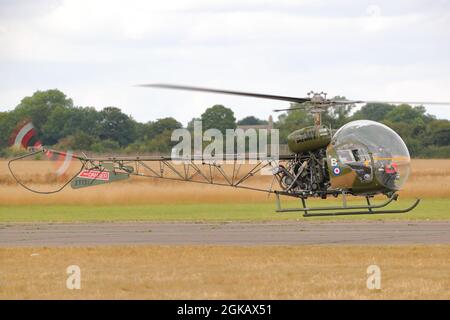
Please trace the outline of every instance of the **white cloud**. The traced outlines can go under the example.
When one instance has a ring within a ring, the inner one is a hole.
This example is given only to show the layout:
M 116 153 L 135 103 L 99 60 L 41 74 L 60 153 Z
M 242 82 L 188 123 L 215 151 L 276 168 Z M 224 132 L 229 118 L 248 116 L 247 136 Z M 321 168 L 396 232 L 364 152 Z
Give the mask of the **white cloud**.
M 25 9 L 24 5 L 9 4 L 8 15 L 0 20 L 0 70 L 3 76 L 0 80 L 0 106 L 13 107 L 23 96 L 37 89 L 60 88 L 81 105 L 118 105 L 139 120 L 144 121 L 165 116 L 173 116 L 185 122 L 194 116 L 198 116 L 208 105 L 219 102 L 233 106 L 238 117 L 253 114 L 266 119 L 271 109 L 285 104 L 272 101 L 234 97 L 137 89 L 132 84 L 147 82 L 171 82 L 303 96 L 309 89 L 322 90 L 352 98 L 423 100 L 450 100 L 448 89 L 450 82 L 450 12 L 448 2 L 406 1 L 353 2 L 348 0 L 336 1 L 209 1 L 203 0 L 154 2 L 106 0 L 41 2 L 38 10 Z M 450 118 L 450 107 L 445 110 L 438 115 Z

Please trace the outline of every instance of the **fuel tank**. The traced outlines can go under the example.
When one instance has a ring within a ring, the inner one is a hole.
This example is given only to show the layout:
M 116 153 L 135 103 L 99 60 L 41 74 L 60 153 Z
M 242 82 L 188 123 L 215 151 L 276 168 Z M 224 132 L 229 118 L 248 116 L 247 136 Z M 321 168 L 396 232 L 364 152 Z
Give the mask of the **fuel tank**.
M 288 137 L 288 146 L 290 150 L 294 153 L 300 153 L 317 150 L 318 149 L 327 147 L 331 140 L 332 134 L 331 130 L 327 127 L 322 125 L 323 126 L 316 126 L 306 127 L 295 131 L 291 133 Z

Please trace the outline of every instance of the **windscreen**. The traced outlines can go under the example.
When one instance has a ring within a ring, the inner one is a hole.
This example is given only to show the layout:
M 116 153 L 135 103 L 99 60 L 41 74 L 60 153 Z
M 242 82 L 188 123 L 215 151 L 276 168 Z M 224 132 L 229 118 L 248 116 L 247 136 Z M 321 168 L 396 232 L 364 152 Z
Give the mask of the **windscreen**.
M 336 151 L 342 163 L 351 162 L 361 162 L 361 164 L 372 165 L 373 158 L 373 171 L 379 182 L 384 186 L 391 189 L 398 190 L 405 184 L 410 172 L 410 158 L 408 150 L 405 144 L 398 134 L 387 126 L 377 122 L 366 120 L 357 120 L 349 123 L 340 128 L 335 134 L 332 141 Z M 359 146 L 365 147 L 353 148 L 350 146 Z

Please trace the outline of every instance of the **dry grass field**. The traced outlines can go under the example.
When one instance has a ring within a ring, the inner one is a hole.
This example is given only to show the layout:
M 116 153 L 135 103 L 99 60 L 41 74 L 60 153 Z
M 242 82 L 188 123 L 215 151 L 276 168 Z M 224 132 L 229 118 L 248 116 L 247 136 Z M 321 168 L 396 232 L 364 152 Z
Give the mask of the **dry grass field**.
M 112 205 L 136 204 L 177 203 L 204 203 L 231 202 L 235 203 L 244 202 L 273 202 L 273 198 L 268 198 L 267 194 L 245 190 L 237 190 L 233 188 L 164 180 L 149 178 L 133 177 L 129 180 L 112 184 L 78 190 L 73 190 L 69 187 L 56 194 L 43 196 L 31 193 L 18 186 L 9 174 L 6 161 L 0 161 L 0 205 L 70 205 L 74 204 L 99 205 L 105 204 Z M 439 160 L 427 160 L 413 159 L 412 164 L 412 171 L 409 179 L 404 189 L 400 193 L 402 198 L 418 197 L 423 198 L 450 198 L 450 160 L 445 159 Z M 54 182 L 54 178 L 50 173 L 48 161 L 22 161 L 17 168 L 25 182 L 41 190 L 50 190 L 56 187 L 49 182 Z M 264 176 L 257 176 L 254 183 L 260 187 L 268 187 L 272 177 Z M 72 172 L 76 172 L 75 164 L 72 168 Z
M 54 247 L 14 248 L 0 247 L 0 299 L 7 299 L 207 299 L 450 299 L 450 245 L 380 246 L 195 246 L 138 246 Z M 171 212 L 176 216 L 184 217 L 201 208 L 206 218 L 212 215 L 205 207 L 224 206 L 220 214 L 230 211 L 230 206 L 242 206 L 251 213 L 244 217 L 254 216 L 254 211 L 269 210 L 258 206 L 270 203 L 270 214 L 273 214 L 273 197 L 268 198 L 267 194 L 231 188 L 142 178 L 136 178 L 108 185 L 78 190 L 73 190 L 69 187 L 60 193 L 45 196 L 31 193 L 16 185 L 10 176 L 5 161 L 0 161 L 0 206 L 12 217 L 22 212 L 27 222 L 39 220 L 39 209 L 51 210 L 49 221 L 72 215 L 79 217 L 81 209 L 86 208 L 85 216 L 103 216 L 100 211 L 108 218 L 125 210 L 144 211 L 134 216 L 147 219 L 152 211 Z M 412 160 L 412 174 L 400 198 L 422 197 L 429 200 L 421 205 L 424 218 L 432 206 L 436 205 L 441 218 L 448 219 L 447 212 L 437 205 L 450 198 L 450 160 Z M 50 188 L 54 180 L 45 167 L 45 161 L 21 162 L 23 179 L 41 189 Z M 66 267 L 77 264 L 81 269 L 81 290 L 67 290 L 66 285 Z M 378 265 L 382 271 L 381 290 L 368 290 L 366 268 L 372 264 Z M 266 187 L 271 178 L 259 177 L 257 183 Z M 4 221 L 21 221 L 8 218 Z
M 0 259 L 2 263 L 0 270 L 0 299 L 93 299 L 100 298 L 125 299 L 337 299 L 450 299 L 450 271 L 449 245 L 428 246 L 271 246 L 267 247 L 173 246 L 57 248 L 0 248 Z M 70 265 L 78 265 L 81 269 L 81 290 L 66 289 L 66 268 Z M 381 290 L 369 290 L 366 286 L 368 265 L 377 264 L 381 270 Z

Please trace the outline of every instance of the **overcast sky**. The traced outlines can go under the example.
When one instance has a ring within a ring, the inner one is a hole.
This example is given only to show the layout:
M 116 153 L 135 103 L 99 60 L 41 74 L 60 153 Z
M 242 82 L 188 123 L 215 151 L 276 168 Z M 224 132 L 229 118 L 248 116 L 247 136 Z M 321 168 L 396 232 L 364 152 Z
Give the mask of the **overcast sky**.
M 295 0 L 258 1 L 232 0 L 171 0 L 159 1 L 77 0 L 43 1 L 0 0 L 0 111 L 13 109 L 24 96 L 31 95 L 34 91 L 58 88 L 71 97 L 78 106 L 117 106 L 137 120 L 143 122 L 172 115 L 184 124 L 193 117 L 197 117 L 209 106 L 220 103 L 232 108 L 237 118 L 253 115 L 266 119 L 274 108 L 288 107 L 288 103 L 251 98 L 132 87 L 136 84 L 161 82 L 270 93 L 303 97 L 309 90 L 326 91 L 330 96 L 342 95 L 352 99 L 450 101 L 450 0 L 345 1 Z M 427 107 L 428 112 L 450 120 L 450 106 Z

